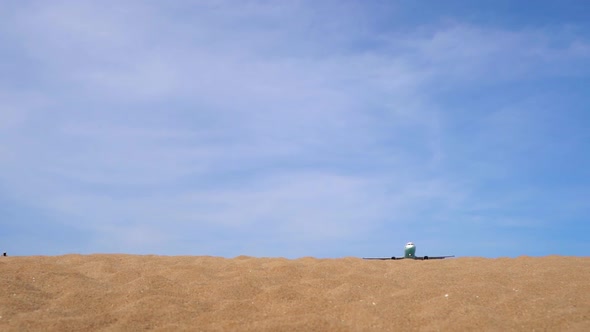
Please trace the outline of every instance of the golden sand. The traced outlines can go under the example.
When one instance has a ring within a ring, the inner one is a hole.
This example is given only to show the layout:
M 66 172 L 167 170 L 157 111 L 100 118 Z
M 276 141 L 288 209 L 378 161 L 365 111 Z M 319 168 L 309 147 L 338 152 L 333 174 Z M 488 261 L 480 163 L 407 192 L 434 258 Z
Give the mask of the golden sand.
M 464 258 L 424 261 L 369 261 L 356 258 L 326 259 L 305 258 L 297 259 L 238 257 L 231 259 L 197 256 L 68 255 L 53 257 L 0 257 L 0 331 L 50 330 L 61 331 L 114 330 L 271 331 L 436 331 L 482 330 L 501 331 L 515 330 L 532 331 L 590 331 L 590 258 L 552 256 L 487 259 L 481 258 Z

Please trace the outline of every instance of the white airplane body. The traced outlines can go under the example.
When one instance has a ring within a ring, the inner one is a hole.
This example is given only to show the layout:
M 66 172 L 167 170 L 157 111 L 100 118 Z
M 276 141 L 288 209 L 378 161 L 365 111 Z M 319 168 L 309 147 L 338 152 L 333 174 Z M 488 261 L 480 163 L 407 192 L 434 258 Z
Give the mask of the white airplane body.
M 416 247 L 413 242 L 409 242 L 405 245 L 404 252 L 404 256 L 400 257 L 382 257 L 368 258 L 364 258 L 362 259 L 384 260 L 390 260 L 411 259 L 420 260 L 439 259 L 443 259 L 449 257 L 454 257 L 454 255 L 446 256 L 417 256 L 415 255 L 416 249 Z

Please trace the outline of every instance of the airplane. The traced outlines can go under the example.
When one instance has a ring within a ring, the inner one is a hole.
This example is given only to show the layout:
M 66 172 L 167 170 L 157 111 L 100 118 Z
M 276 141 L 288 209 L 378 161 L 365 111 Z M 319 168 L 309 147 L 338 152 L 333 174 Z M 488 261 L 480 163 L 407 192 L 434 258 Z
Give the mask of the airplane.
M 420 260 L 439 259 L 443 259 L 449 257 L 455 257 L 454 255 L 446 256 L 415 256 L 416 248 L 416 247 L 413 242 L 408 242 L 405 246 L 404 252 L 404 256 L 402 257 L 380 257 L 368 258 L 364 258 L 362 259 L 375 260 L 390 260 L 411 259 Z

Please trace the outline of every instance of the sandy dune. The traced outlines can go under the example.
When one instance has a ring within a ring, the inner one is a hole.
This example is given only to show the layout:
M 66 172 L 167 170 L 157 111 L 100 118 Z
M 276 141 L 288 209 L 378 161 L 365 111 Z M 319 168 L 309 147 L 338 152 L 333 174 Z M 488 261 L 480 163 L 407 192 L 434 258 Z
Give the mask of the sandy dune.
M 0 331 L 46 330 L 191 330 L 214 331 L 244 330 L 255 331 L 320 331 L 487 330 L 504 331 L 509 330 L 590 331 L 590 258 L 553 256 L 536 258 L 527 257 L 494 259 L 462 258 L 433 261 L 367 261 L 356 258 L 328 259 L 303 258 L 295 259 L 238 257 L 233 259 L 210 257 L 174 257 L 119 255 L 68 255 L 55 257 L 0 257 Z

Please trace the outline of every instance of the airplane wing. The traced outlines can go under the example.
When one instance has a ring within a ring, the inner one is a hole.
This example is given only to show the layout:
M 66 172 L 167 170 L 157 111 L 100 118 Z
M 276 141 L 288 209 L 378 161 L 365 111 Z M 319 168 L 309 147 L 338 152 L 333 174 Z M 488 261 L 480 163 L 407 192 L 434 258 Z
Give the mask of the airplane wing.
M 436 259 L 442 259 L 450 257 L 455 257 L 454 255 L 450 255 L 448 256 L 423 256 L 421 257 L 417 256 L 413 259 L 423 260 Z
M 368 258 L 364 258 L 362 259 L 369 260 L 395 260 L 404 259 L 404 257 L 370 257 Z
M 454 255 L 450 255 L 448 256 L 417 256 L 413 258 L 408 258 L 410 259 L 421 260 L 438 259 L 442 259 L 450 257 L 455 257 Z M 404 257 L 367 257 L 369 258 L 364 258 L 362 259 L 369 260 L 396 260 L 407 259 Z

